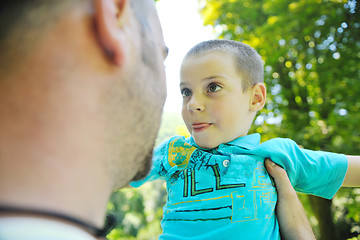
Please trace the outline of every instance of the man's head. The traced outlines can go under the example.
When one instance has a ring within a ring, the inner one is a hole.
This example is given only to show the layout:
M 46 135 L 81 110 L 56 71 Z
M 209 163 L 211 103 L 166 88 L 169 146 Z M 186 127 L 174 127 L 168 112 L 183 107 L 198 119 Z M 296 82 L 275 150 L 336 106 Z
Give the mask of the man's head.
M 181 81 L 180 86 L 183 97 L 183 106 L 182 113 L 184 121 L 198 146 L 205 148 L 214 148 L 223 143 L 229 142 L 241 136 L 246 135 L 255 116 L 256 112 L 265 106 L 266 89 L 263 83 L 263 64 L 261 59 L 255 50 L 247 45 L 233 41 L 223 40 L 211 40 L 197 45 L 188 52 L 183 61 L 181 68 Z
M 68 180 L 70 186 L 75 188 L 77 184 L 94 188 L 98 187 L 116 189 L 128 183 L 131 179 L 142 177 L 147 173 L 152 149 L 160 122 L 162 110 L 166 95 L 165 77 L 163 62 L 167 52 L 157 14 L 152 0 L 28 0 L 1 2 L 0 23 L 0 46 L 2 53 L 0 57 L 0 126 L 2 132 L 0 139 L 0 146 L 2 169 L 1 176 L 10 180 L 1 182 L 27 182 L 35 173 L 40 181 L 32 184 L 41 190 L 49 188 L 53 179 L 62 177 L 62 169 L 67 169 L 67 180 L 61 183 L 65 186 Z M 11 176 L 4 172 L 14 166 L 22 174 Z M 23 192 L 30 188 L 24 185 Z M 49 180 L 40 182 L 43 177 Z M 54 169 L 58 174 L 51 173 Z

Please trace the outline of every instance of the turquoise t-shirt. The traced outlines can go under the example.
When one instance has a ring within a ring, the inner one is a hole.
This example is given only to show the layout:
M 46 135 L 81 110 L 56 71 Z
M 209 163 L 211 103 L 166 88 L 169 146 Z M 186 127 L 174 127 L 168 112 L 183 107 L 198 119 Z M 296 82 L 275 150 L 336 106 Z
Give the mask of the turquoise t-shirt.
M 271 180 L 264 167 L 264 159 L 268 157 L 285 168 L 293 187 L 298 191 L 331 199 L 343 182 L 347 169 L 347 159 L 345 155 L 318 151 L 313 151 L 299 148 L 295 142 L 289 139 L 276 138 L 260 144 L 260 134 L 252 134 L 237 139 L 231 142 L 219 145 L 216 149 L 202 149 L 197 146 L 192 138 L 174 137 L 158 146 L 154 151 L 153 168 L 147 178 L 142 181 L 130 183 L 133 187 L 141 186 L 144 182 L 163 178 L 167 184 L 168 199 L 163 209 L 163 218 L 161 222 L 163 233 L 158 239 L 276 239 L 280 239 L 279 228 L 275 214 L 275 207 L 277 199 L 277 194 Z

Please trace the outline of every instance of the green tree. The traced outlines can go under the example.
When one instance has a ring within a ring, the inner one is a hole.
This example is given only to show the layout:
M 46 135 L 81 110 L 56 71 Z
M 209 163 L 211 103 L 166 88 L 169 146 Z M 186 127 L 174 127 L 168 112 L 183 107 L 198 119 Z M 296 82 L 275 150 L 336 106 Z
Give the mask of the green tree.
M 355 0 L 346 1 L 336 0 L 299 0 L 295 1 L 279 0 L 200 0 L 201 10 L 205 25 L 212 25 L 216 34 L 221 38 L 243 41 L 256 48 L 265 61 L 265 81 L 268 89 L 267 110 L 262 111 L 256 120 L 253 130 L 263 134 L 263 140 L 276 136 L 283 137 L 290 137 L 306 148 L 351 154 L 359 154 L 360 132 L 358 121 L 360 114 L 360 3 Z M 359 193 L 354 190 L 340 190 L 333 202 L 311 196 L 309 203 L 302 196 L 305 205 L 312 206 L 313 212 L 308 207 L 310 217 L 314 214 L 317 219 L 313 223 L 319 222 L 316 230 L 321 239 L 340 239 L 350 238 L 359 234 Z M 338 214 L 341 209 L 346 214 Z M 336 211 L 331 212 L 332 205 Z

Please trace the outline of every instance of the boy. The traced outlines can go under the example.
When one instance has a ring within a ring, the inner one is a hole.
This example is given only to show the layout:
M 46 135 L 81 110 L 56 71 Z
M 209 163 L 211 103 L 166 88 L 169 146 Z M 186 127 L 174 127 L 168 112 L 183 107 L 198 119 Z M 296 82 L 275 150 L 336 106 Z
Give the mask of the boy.
M 183 99 L 182 117 L 191 135 L 191 138 L 175 137 L 162 144 L 155 150 L 153 170 L 145 181 L 160 178 L 165 179 L 167 183 L 168 200 L 164 208 L 164 216 L 162 222 L 163 234 L 159 239 L 280 239 L 279 230 L 274 211 L 277 198 L 276 191 L 264 167 L 264 159 L 269 158 L 286 169 L 292 184 L 297 191 L 316 195 L 330 199 L 342 185 L 359 186 L 360 181 L 355 173 L 359 173 L 359 157 L 349 157 L 339 154 L 300 149 L 294 141 L 287 139 L 273 139 L 260 144 L 260 134 L 246 135 L 257 112 L 264 107 L 266 95 L 266 89 L 263 83 L 263 63 L 257 52 L 246 44 L 225 40 L 212 40 L 198 44 L 187 53 L 181 67 L 181 81 L 180 86 Z M 138 182 L 131 185 L 136 186 L 142 183 Z

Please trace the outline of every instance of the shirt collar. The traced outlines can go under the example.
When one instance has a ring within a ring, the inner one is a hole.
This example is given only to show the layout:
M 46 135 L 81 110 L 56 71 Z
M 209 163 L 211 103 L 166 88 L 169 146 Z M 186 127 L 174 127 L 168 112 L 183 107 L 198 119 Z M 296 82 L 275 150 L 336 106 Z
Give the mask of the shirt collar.
M 225 144 L 222 144 L 218 147 L 221 147 L 221 145 L 226 145 L 237 146 L 246 149 L 251 150 L 257 147 L 260 143 L 260 134 L 258 133 L 253 133 L 255 134 L 246 135 L 238 138 L 232 141 Z
M 238 138 L 230 142 L 224 144 L 220 144 L 218 148 L 219 149 L 223 149 L 229 146 L 235 146 L 240 147 L 244 149 L 251 150 L 259 146 L 260 142 L 260 134 L 258 133 L 253 133 L 255 134 L 246 135 Z M 210 150 L 208 149 L 204 149 L 198 146 L 197 145 L 191 136 L 189 139 L 189 143 L 194 146 L 202 150 Z

